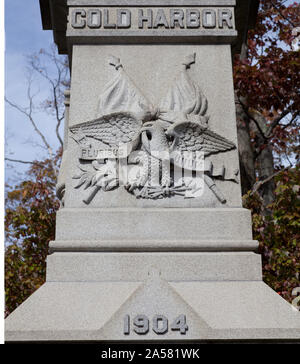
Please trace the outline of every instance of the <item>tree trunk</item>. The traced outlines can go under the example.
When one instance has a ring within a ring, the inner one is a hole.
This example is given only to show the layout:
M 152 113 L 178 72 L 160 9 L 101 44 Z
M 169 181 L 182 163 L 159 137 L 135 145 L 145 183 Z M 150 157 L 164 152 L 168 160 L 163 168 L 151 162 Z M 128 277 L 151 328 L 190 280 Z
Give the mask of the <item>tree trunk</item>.
M 274 174 L 273 156 L 271 148 L 268 145 L 261 153 L 257 160 L 258 166 L 259 181 L 260 180 L 264 180 L 270 176 Z M 263 184 L 260 190 L 260 193 L 264 201 L 264 205 L 266 206 L 273 202 L 274 198 L 274 191 L 276 186 L 275 183 L 274 179 L 271 179 L 271 180 Z
M 241 178 L 242 194 L 246 194 L 253 186 L 256 180 L 255 175 L 255 158 L 250 136 L 249 119 L 240 104 L 236 101 L 237 134 L 238 136 L 238 147 L 240 166 L 240 174 Z
M 263 181 L 274 174 L 274 161 L 272 147 L 269 139 L 265 139 L 261 132 L 258 129 L 254 122 L 250 122 L 250 132 L 252 128 L 255 133 L 256 137 L 255 141 L 256 145 L 257 153 L 255 165 L 256 169 L 257 177 L 259 181 Z M 274 201 L 274 197 L 275 184 L 274 179 L 270 179 L 270 180 L 262 185 L 258 192 L 259 192 L 264 202 L 264 206 L 268 205 Z M 251 113 L 251 115 L 257 122 L 260 126 L 260 128 L 265 135 L 267 128 L 267 123 L 263 115 L 253 110 Z

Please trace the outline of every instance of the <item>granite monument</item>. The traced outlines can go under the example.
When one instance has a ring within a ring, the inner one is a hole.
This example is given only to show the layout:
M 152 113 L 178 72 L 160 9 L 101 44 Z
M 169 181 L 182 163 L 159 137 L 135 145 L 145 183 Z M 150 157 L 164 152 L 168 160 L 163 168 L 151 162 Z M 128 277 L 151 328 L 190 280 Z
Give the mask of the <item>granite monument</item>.
M 256 252 L 259 243 L 252 238 L 251 213 L 242 207 L 232 71 L 232 55 L 240 52 L 248 30 L 254 24 L 258 2 L 241 0 L 40 0 L 43 28 L 52 30 L 59 52 L 69 56 L 71 68 L 71 88 L 66 94 L 65 138 L 62 163 L 57 185 L 57 194 L 62 203 L 57 215 L 56 238 L 50 245 L 51 253 L 47 259 L 47 282 L 6 319 L 6 338 L 7 342 L 26 341 L 78 341 L 82 342 L 164 340 L 201 342 L 229 340 L 233 341 L 288 340 L 300 339 L 300 313 L 262 281 L 261 257 Z

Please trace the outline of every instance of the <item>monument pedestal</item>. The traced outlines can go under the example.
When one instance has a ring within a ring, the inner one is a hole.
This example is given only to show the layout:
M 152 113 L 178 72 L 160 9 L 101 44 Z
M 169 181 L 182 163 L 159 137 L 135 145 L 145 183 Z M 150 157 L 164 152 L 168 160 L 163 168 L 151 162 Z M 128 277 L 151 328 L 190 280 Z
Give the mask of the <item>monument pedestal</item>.
M 238 342 L 300 340 L 300 321 L 299 312 L 265 284 L 262 280 L 261 256 L 255 253 L 258 243 L 252 240 L 250 211 L 241 208 L 197 209 L 84 209 L 64 209 L 58 211 L 56 236 L 60 239 L 50 243 L 51 254 L 47 258 L 47 282 L 6 319 L 6 341 L 74 341 L 83 342 L 140 341 L 144 340 L 214 342 L 228 340 Z M 163 334 L 156 334 L 151 327 L 153 318 L 157 315 L 163 315 L 168 321 L 168 331 Z M 147 334 L 139 334 L 134 331 L 133 319 L 142 315 L 148 318 L 150 326 Z M 170 328 L 173 321 L 184 314 L 188 329 L 185 333 Z M 129 333 L 124 335 L 125 319 L 130 318 Z M 73 221 L 81 221 L 80 225 L 74 228 Z M 82 228 L 87 225 L 94 227 L 87 231 Z M 152 233 L 153 239 L 144 239 Z
M 164 341 L 191 342 L 300 340 L 300 313 L 262 282 L 261 258 L 256 252 L 259 242 L 253 241 L 250 211 L 242 208 L 232 71 L 232 55 L 239 51 L 253 20 L 250 15 L 257 11 L 257 1 L 236 0 L 147 0 L 121 0 L 117 1 L 89 0 L 48 1 L 41 2 L 44 29 L 53 29 L 60 53 L 68 53 L 72 69 L 71 92 L 66 94 L 66 109 L 64 151 L 57 189 L 62 205 L 57 214 L 56 240 L 50 243 L 50 254 L 47 259 L 47 282 L 31 296 L 6 319 L 6 342 L 63 341 L 67 342 Z
M 179 250 L 186 251 L 200 250 L 205 251 L 254 250 L 258 247 L 258 243 L 252 240 L 251 219 L 251 211 L 241 208 L 227 208 L 222 208 L 102 208 L 64 208 L 58 211 L 57 216 L 56 241 L 50 243 L 50 248 L 54 250 L 75 251 L 105 250 L 112 251 L 136 250 L 141 251 Z
M 252 252 L 213 252 L 209 253 L 181 252 L 176 253 L 164 252 L 123 253 L 101 252 L 56 252 L 47 257 L 47 282 L 6 319 L 6 341 L 75 341 L 84 342 L 141 341 L 145 340 L 198 342 L 239 341 L 249 342 L 256 341 L 291 341 L 300 339 L 300 320 L 298 311 L 262 282 L 260 256 Z M 168 321 L 168 330 L 162 335 L 153 331 L 152 322 L 155 315 L 163 315 Z M 133 320 L 142 315 L 149 319 L 149 331 L 144 334 L 135 333 Z M 188 328 L 185 333 L 170 328 L 174 320 L 184 314 Z M 124 334 L 124 326 L 130 316 L 129 334 Z

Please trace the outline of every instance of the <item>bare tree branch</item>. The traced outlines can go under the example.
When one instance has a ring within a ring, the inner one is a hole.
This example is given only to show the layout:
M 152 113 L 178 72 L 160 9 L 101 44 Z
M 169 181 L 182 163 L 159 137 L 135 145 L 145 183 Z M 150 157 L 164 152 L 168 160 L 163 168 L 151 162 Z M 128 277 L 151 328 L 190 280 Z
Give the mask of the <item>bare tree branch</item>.
M 42 167 L 43 167 L 42 164 L 38 163 L 40 162 L 32 161 L 26 161 L 17 159 L 5 158 L 5 160 L 12 162 L 26 164 L 36 165 Z
M 36 133 L 39 135 L 48 151 L 50 159 L 51 158 L 53 157 L 53 153 L 52 149 L 50 145 L 47 141 L 46 138 L 37 126 L 37 125 L 32 116 L 32 98 L 33 97 L 29 96 L 29 102 L 30 106 L 29 107 L 29 111 L 25 110 L 27 109 L 22 108 L 18 105 L 9 100 L 5 97 L 5 100 L 9 105 L 25 115 L 28 118 L 32 125 Z
M 40 58 L 35 55 L 29 56 L 29 63 L 32 69 L 45 79 L 49 83 L 51 90 L 52 105 L 56 120 L 56 124 L 55 131 L 57 138 L 61 146 L 63 146 L 63 141 L 60 135 L 59 130 L 61 123 L 64 118 L 63 99 L 63 91 L 62 86 L 65 86 L 66 82 L 65 81 L 67 76 L 68 70 L 65 62 L 61 62 L 56 55 L 56 48 L 52 47 L 51 53 L 41 50 L 40 54 L 41 53 L 45 55 L 52 61 L 55 66 L 56 72 L 56 77 L 49 77 L 48 73 L 47 68 L 42 65 L 40 61 Z
M 263 138 L 263 139 L 267 140 L 267 139 L 264 132 L 263 131 L 259 123 L 254 116 L 252 116 L 249 112 L 249 108 L 242 102 L 240 98 L 238 98 L 238 100 L 243 109 L 243 110 L 250 120 L 252 120 L 255 124 L 260 133 Z
M 265 141 L 267 141 L 273 137 L 272 133 L 275 128 L 277 125 L 281 125 L 283 129 L 284 129 L 293 123 L 296 118 L 300 115 L 300 112 L 295 112 L 297 113 L 293 115 L 291 122 L 290 122 L 286 125 L 284 125 L 280 124 L 280 121 L 289 114 L 290 114 L 292 109 L 293 109 L 293 105 L 290 106 L 285 110 L 276 118 L 270 124 L 264 132 L 263 127 L 263 125 L 261 125 L 260 121 L 255 118 L 253 114 L 249 112 L 249 108 L 244 104 L 240 98 L 238 98 L 238 102 L 239 102 L 248 118 L 254 122 L 261 135 Z
M 270 3 L 271 1 L 271 3 L 278 12 L 282 18 L 288 22 L 288 23 L 294 27 L 295 27 L 294 23 L 289 19 L 285 16 L 283 14 L 280 8 L 271 0 Z
M 256 182 L 253 187 L 251 191 L 251 195 L 255 194 L 262 186 L 270 181 L 278 175 L 284 171 L 288 170 L 292 168 L 290 165 L 289 167 L 287 167 L 278 171 L 265 179 L 261 181 Z
M 269 138 L 271 133 L 272 133 L 273 129 L 277 126 L 282 119 L 290 113 L 289 109 L 286 109 L 285 111 L 281 113 L 281 115 L 274 119 L 268 128 L 266 132 L 266 137 Z
M 50 51 L 40 50 L 39 54 L 33 54 L 27 57 L 28 61 L 28 85 L 27 92 L 28 106 L 23 107 L 8 98 L 5 98 L 6 102 L 25 116 L 31 124 L 34 130 L 41 140 L 43 145 L 46 149 L 51 161 L 54 159 L 54 155 L 53 150 L 45 135 L 39 127 L 34 114 L 36 108 L 35 97 L 40 92 L 33 93 L 32 87 L 33 75 L 37 75 L 45 80 L 48 84 L 50 88 L 50 96 L 49 100 L 45 100 L 43 107 L 45 111 L 50 110 L 52 115 L 55 117 L 55 133 L 58 141 L 61 147 L 63 146 L 63 140 L 60 134 L 60 130 L 61 124 L 64 118 L 64 91 L 69 82 L 69 71 L 67 66 L 67 62 L 65 58 L 59 58 L 56 53 L 56 46 L 53 45 Z M 52 169 L 55 171 L 54 164 Z
M 296 119 L 297 119 L 300 114 L 300 113 L 296 113 L 292 119 L 286 124 L 279 124 L 282 128 L 283 130 L 292 125 Z

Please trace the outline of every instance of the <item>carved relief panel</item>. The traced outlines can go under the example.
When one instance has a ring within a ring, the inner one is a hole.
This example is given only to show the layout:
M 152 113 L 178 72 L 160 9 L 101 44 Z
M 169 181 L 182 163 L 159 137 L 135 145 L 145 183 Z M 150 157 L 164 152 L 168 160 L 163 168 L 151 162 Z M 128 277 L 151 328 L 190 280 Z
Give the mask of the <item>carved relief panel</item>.
M 135 199 L 154 200 L 171 199 L 175 197 L 183 199 L 201 199 L 208 188 L 219 203 L 226 204 L 227 197 L 216 184 L 216 180 L 230 181 L 232 183 L 238 183 L 238 170 L 226 164 L 226 153 L 237 148 L 235 143 L 212 130 L 208 113 L 208 100 L 198 84 L 192 78 L 189 73 L 196 61 L 196 52 L 186 56 L 178 66 L 178 72 L 165 95 L 157 105 L 153 105 L 143 94 L 140 88 L 135 84 L 133 76 L 126 73 L 126 68 L 118 57 L 111 56 L 108 61 L 115 74 L 103 89 L 98 99 L 97 112 L 95 119 L 78 123 L 69 127 L 69 135 L 77 143 L 77 172 L 71 177 L 74 182 L 72 187 L 80 193 L 84 193 L 83 201 L 89 205 L 98 193 L 108 194 L 117 189 L 122 188 Z M 223 163 L 215 164 L 211 156 L 223 154 Z

